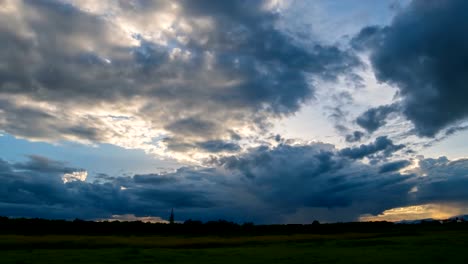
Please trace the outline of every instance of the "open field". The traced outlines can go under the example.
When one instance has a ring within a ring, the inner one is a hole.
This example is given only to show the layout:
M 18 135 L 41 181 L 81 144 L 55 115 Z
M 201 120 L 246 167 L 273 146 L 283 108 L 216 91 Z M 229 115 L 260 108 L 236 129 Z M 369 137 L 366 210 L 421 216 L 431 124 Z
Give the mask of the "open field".
M 468 263 L 468 230 L 445 230 L 427 231 L 410 234 L 366 233 L 318 234 L 275 235 L 227 237 L 205 236 L 188 237 L 176 236 L 98 236 L 54 235 L 34 236 L 0 235 L 0 263 L 114 263 L 240 263 L 373 263 Z

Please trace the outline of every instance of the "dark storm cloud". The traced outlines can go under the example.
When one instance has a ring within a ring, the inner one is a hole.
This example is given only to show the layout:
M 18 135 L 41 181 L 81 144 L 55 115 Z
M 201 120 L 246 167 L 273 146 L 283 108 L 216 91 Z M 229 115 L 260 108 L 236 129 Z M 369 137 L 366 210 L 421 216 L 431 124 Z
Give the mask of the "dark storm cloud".
M 363 113 L 356 119 L 356 123 L 361 127 L 365 129 L 367 132 L 371 133 L 375 131 L 382 126 L 386 125 L 386 120 L 389 115 L 393 113 L 398 111 L 398 107 L 395 103 L 391 105 L 385 105 L 369 109 Z
M 369 157 L 375 154 L 380 154 L 384 157 L 387 157 L 391 155 L 395 152 L 404 148 L 406 146 L 401 144 L 395 145 L 392 140 L 385 136 L 377 137 L 374 142 L 367 145 L 363 144 L 358 147 L 351 147 L 342 149 L 340 152 L 341 155 L 348 157 L 352 159 L 361 159 L 365 157 Z
M 222 218 L 239 221 L 251 220 L 260 223 L 279 222 L 305 208 L 311 208 L 311 219 L 317 218 L 329 221 L 356 220 L 361 214 L 377 214 L 392 208 L 425 203 L 463 202 L 468 200 L 466 189 L 468 185 L 468 160 L 451 161 L 446 158 L 419 160 L 419 168 L 403 175 L 397 171 L 410 163 L 406 160 L 391 162 L 378 166 L 366 164 L 344 156 L 331 145 L 315 143 L 295 146 L 283 144 L 273 148 L 265 147 L 254 148 L 242 155 L 214 159 L 210 168 L 183 167 L 172 173 L 137 175 L 130 177 L 107 177 L 103 183 L 78 181 L 63 183 L 61 175 L 71 170 L 64 163 L 35 157 L 22 165 L 12 164 L 0 159 L 0 208 L 3 215 L 14 216 L 73 218 L 78 217 L 87 219 L 106 218 L 116 214 L 125 214 L 165 216 L 170 208 L 175 208 L 181 220 L 191 218 L 209 220 Z M 322 211 L 339 212 L 334 217 L 313 213 Z M 412 191 L 416 186 L 417 192 Z
M 43 157 L 31 156 L 28 162 L 20 164 L 13 164 L 0 160 L 0 179 L 2 183 L 0 187 L 0 207 L 3 215 L 17 216 L 63 218 L 95 218 L 112 214 L 120 214 L 131 212 L 146 214 L 150 213 L 157 214 L 172 206 L 180 208 L 188 207 L 193 208 L 206 208 L 212 206 L 215 202 L 208 199 L 202 190 L 192 191 L 187 184 L 177 182 L 172 178 L 166 181 L 162 180 L 155 180 L 158 175 L 137 175 L 133 178 L 117 177 L 108 180 L 104 183 L 91 183 L 76 181 L 64 183 L 62 177 L 64 173 L 82 170 L 65 167 L 64 163 L 47 159 Z
M 30 0 L 17 3 L 18 13 L 9 13 L 5 11 L 0 19 L 0 94 L 7 96 L 24 96 L 36 102 L 46 102 L 50 105 L 60 108 L 65 116 L 72 115 L 73 110 L 101 107 L 116 103 L 139 109 L 133 114 L 150 122 L 154 129 L 167 129 L 173 141 L 180 141 L 172 145 L 189 144 L 201 151 L 210 151 L 210 147 L 205 148 L 195 142 L 225 140 L 238 128 L 255 124 L 262 128 L 272 118 L 296 112 L 305 101 L 313 98 L 314 88 L 306 77 L 332 79 L 347 72 L 348 67 L 358 64 L 358 60 L 351 53 L 332 46 L 311 45 L 307 47 L 296 46 L 291 39 L 277 30 L 275 24 L 279 18 L 278 14 L 264 9 L 264 1 L 231 1 L 227 2 L 199 1 L 178 1 L 179 7 L 175 12 L 167 1 L 138 1 L 130 6 L 123 1 L 115 2 L 116 14 L 129 21 L 146 26 L 162 13 L 168 12 L 177 18 L 172 26 L 174 31 L 160 30 L 154 25 L 165 45 L 148 38 L 146 32 L 136 33 L 131 36 L 118 27 L 112 16 L 101 16 L 81 10 L 76 6 L 53 0 Z M 50 140 L 60 139 L 60 134 L 69 132 L 79 139 L 103 142 L 122 135 L 100 135 L 105 128 L 73 123 L 77 120 L 64 120 L 62 116 L 55 116 L 54 126 L 50 127 Z M 10 122 L 1 124 L 0 129 L 12 134 L 28 138 L 44 138 L 48 133 L 36 135 L 34 128 L 44 120 L 48 120 L 52 114 L 46 111 L 32 119 L 19 114 L 19 109 L 10 107 L 4 111 L 7 116 L 17 116 L 17 124 Z M 60 123 L 70 121 L 70 128 L 62 132 Z M 10 97 L 11 101 L 21 99 Z
M 352 211 L 353 216 L 347 214 L 346 218 L 350 219 L 355 217 L 364 211 L 379 211 L 384 207 L 404 203 L 399 195 L 405 196 L 411 186 L 407 176 L 396 174 L 380 174 L 375 168 L 344 157 L 330 145 L 318 144 L 299 146 L 291 146 L 283 144 L 273 149 L 259 148 L 252 150 L 246 155 L 221 159 L 220 164 L 231 171 L 240 173 L 245 179 L 246 188 L 255 192 L 258 198 L 270 205 L 276 205 L 274 211 L 283 214 L 293 213 L 299 208 L 309 207 L 334 209 L 338 210 L 360 204 L 361 208 Z M 369 204 L 370 199 L 379 202 Z M 387 201 L 385 196 L 392 197 Z M 384 190 L 385 194 L 377 192 Z
M 2 161 L 0 163 L 4 165 L 0 167 L 0 197 L 1 204 L 9 204 L 13 206 L 15 204 L 33 207 L 38 207 L 42 204 L 63 204 L 70 198 L 62 187 L 61 175 L 72 170 L 61 163 L 37 156 L 29 156 L 30 160 L 26 163 L 12 164 Z
M 468 67 L 465 60 L 468 55 L 468 21 L 465 12 L 468 7 L 468 2 L 463 0 L 437 1 L 414 0 L 406 9 L 401 10 L 389 26 L 383 28 L 373 27 L 365 28 L 354 40 L 354 46 L 371 51 L 371 61 L 377 77 L 380 81 L 395 84 L 399 89 L 399 94 L 403 99 L 402 110 L 406 117 L 414 123 L 418 135 L 431 137 L 444 128 L 465 119 L 468 115 L 468 105 L 465 100 L 468 96 Z

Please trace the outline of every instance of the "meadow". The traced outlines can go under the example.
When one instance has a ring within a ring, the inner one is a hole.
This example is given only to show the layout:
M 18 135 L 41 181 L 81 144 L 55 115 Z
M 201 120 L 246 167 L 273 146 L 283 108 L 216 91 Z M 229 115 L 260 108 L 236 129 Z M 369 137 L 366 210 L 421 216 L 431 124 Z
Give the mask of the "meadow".
M 17 264 L 36 263 L 52 264 L 57 263 L 224 263 L 376 263 L 468 263 L 468 230 L 464 224 L 463 228 L 415 228 L 414 232 L 344 232 L 331 234 L 239 235 L 220 236 L 212 235 L 201 236 L 163 235 L 43 235 L 18 235 L 6 234 L 0 235 L 0 263 L 6 264 L 13 263 Z

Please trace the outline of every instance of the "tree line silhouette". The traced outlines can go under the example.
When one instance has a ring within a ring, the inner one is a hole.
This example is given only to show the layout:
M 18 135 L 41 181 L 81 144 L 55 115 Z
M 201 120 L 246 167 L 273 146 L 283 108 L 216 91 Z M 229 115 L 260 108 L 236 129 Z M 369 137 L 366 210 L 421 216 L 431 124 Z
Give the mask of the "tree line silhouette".
M 204 222 L 196 220 L 187 220 L 183 223 L 166 224 L 162 223 L 146 223 L 139 221 L 126 222 L 124 221 L 86 221 L 78 219 L 71 221 L 59 220 L 16 218 L 0 217 L 0 234 L 13 234 L 30 235 L 53 234 L 86 235 L 247 235 L 296 234 L 300 233 L 321 234 L 327 234 L 351 232 L 367 232 L 371 233 L 386 232 L 406 232 L 413 233 L 423 228 L 441 228 L 445 229 L 457 228 L 468 228 L 468 223 L 448 224 L 441 224 L 437 221 L 433 222 L 423 222 L 420 224 L 405 225 L 388 222 L 360 222 L 321 224 L 316 220 L 310 224 L 258 225 L 251 223 L 240 224 L 224 220 L 210 221 Z

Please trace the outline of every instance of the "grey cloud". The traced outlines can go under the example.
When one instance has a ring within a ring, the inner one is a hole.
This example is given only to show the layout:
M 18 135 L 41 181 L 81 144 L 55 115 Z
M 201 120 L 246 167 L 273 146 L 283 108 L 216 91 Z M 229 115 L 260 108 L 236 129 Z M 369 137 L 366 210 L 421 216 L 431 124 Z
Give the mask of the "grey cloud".
M 454 126 L 450 127 L 443 132 L 443 134 L 440 134 L 436 137 L 435 137 L 431 140 L 423 144 L 425 145 L 422 145 L 426 148 L 434 145 L 435 143 L 440 142 L 455 134 L 460 133 L 458 132 L 464 131 L 468 129 L 468 126 L 464 125 L 457 125 L 459 126 Z
M 132 190 L 132 195 L 137 196 L 140 202 L 147 201 L 152 201 L 145 206 L 151 206 L 159 203 L 162 210 L 169 207 L 174 207 L 182 209 L 185 208 L 196 208 L 200 209 L 213 207 L 217 204 L 213 201 L 209 200 L 205 193 L 200 191 L 194 192 L 189 190 L 171 189 L 146 189 L 142 188 L 140 189 Z
M 0 171 L 6 173 L 10 173 L 11 171 L 11 167 L 9 163 L 1 159 L 0 160 Z
M 375 131 L 386 124 L 386 120 L 389 115 L 393 113 L 398 112 L 398 105 L 394 104 L 389 105 L 385 105 L 369 109 L 363 113 L 356 119 L 356 123 L 361 127 L 365 129 L 367 132 L 371 133 Z
M 395 145 L 392 140 L 385 136 L 377 137 L 374 142 L 367 145 L 363 144 L 358 147 L 343 148 L 340 152 L 341 155 L 354 159 L 361 159 L 365 157 L 369 157 L 372 155 L 380 153 L 385 157 L 387 157 L 391 155 L 395 152 L 404 148 L 406 146 L 401 144 L 399 145 Z
M 213 141 L 208 141 L 202 142 L 197 144 L 200 148 L 208 151 L 214 153 L 226 151 L 227 152 L 236 152 L 240 150 L 241 149 L 239 145 L 235 143 L 218 140 L 211 140 Z
M 113 176 L 103 173 L 98 173 L 95 175 L 93 175 L 95 180 L 93 181 L 96 183 L 106 182 L 111 181 L 117 179 L 115 178 L 117 177 Z
M 403 98 L 402 112 L 415 126 L 418 135 L 432 137 L 442 129 L 465 119 L 468 115 L 468 107 L 465 100 L 467 98 L 468 70 L 465 59 L 468 55 L 468 24 L 466 20 L 464 10 L 468 9 L 468 3 L 462 0 L 442 1 L 434 1 L 414 0 L 408 7 L 400 11 L 389 26 L 383 28 L 373 27 L 363 29 L 354 41 L 355 46 L 371 51 L 371 61 L 377 77 L 380 81 L 395 84 L 399 89 L 399 95 Z
M 165 127 L 168 130 L 177 134 L 188 136 L 194 136 L 203 137 L 204 134 L 217 134 L 218 130 L 217 124 L 210 121 L 199 119 L 201 118 L 190 117 L 192 118 L 187 118 L 178 120 L 172 123 Z
M 363 132 L 359 131 L 355 131 L 351 134 L 346 135 L 345 140 L 350 143 L 357 142 L 361 141 L 362 138 L 365 134 Z
M 348 133 L 349 129 L 344 124 L 348 124 L 348 117 L 350 113 L 348 107 L 353 104 L 354 99 L 351 93 L 347 91 L 342 91 L 340 92 L 333 92 L 330 96 L 331 101 L 329 105 L 325 106 L 324 110 L 325 109 L 327 113 L 328 117 L 334 124 L 335 129 L 342 134 Z
M 134 175 L 133 178 L 136 183 L 141 183 L 146 184 L 144 183 L 156 184 L 160 184 L 173 183 L 177 181 L 177 179 L 173 177 L 167 177 L 157 174 L 146 174 L 142 175 L 136 174 L 138 175 Z
M 454 126 L 456 127 L 452 127 L 446 130 L 448 131 L 445 132 L 445 136 L 450 136 L 457 133 L 458 132 L 463 131 L 468 129 L 468 126 Z
M 412 163 L 406 160 L 400 160 L 398 161 L 390 162 L 380 166 L 379 172 L 382 173 L 392 172 L 397 171 L 406 167 Z
M 335 129 L 343 133 L 346 133 L 348 129 L 342 124 L 345 123 L 348 112 L 344 111 L 340 106 L 336 107 L 333 107 L 329 108 L 331 111 L 329 117 L 335 124 Z
M 13 166 L 14 169 L 32 171 L 43 173 L 69 173 L 79 171 L 80 169 L 68 167 L 65 163 L 49 159 L 45 157 L 36 155 L 30 155 L 27 162 L 19 163 L 15 163 Z
M 442 156 L 436 159 L 434 158 L 428 158 L 421 161 L 419 161 L 419 165 L 423 171 L 430 170 L 434 169 L 432 168 L 442 167 L 446 166 L 449 162 L 448 158 L 444 156 Z
M 362 29 L 361 30 L 351 41 L 351 45 L 355 50 L 362 51 L 366 51 L 364 50 L 370 49 L 376 46 L 381 45 L 384 40 L 384 33 L 389 30 L 387 29 L 389 28 L 382 28 L 378 26 L 369 26 Z
M 188 140 L 180 138 L 165 138 L 164 141 L 167 147 L 172 151 L 181 153 L 194 151 L 194 150 L 211 153 L 230 152 L 237 152 L 241 150 L 240 145 L 234 142 L 222 140 L 212 140 L 197 142 L 193 142 L 193 143 Z
M 192 143 L 189 143 L 182 139 L 178 138 L 165 138 L 163 141 L 168 149 L 175 152 L 187 152 L 192 151 L 196 148 L 195 147 Z
M 77 117 L 64 115 L 63 112 L 57 113 L 49 112 L 43 109 L 18 104 L 14 101 L 0 99 L 0 110 L 3 114 L 0 120 L 0 130 L 10 134 L 26 138 L 38 139 L 48 141 L 56 141 L 74 138 L 75 139 L 84 139 L 92 141 L 101 141 L 108 137 L 119 136 L 118 134 L 105 128 L 105 125 L 97 118 L 89 117 Z

